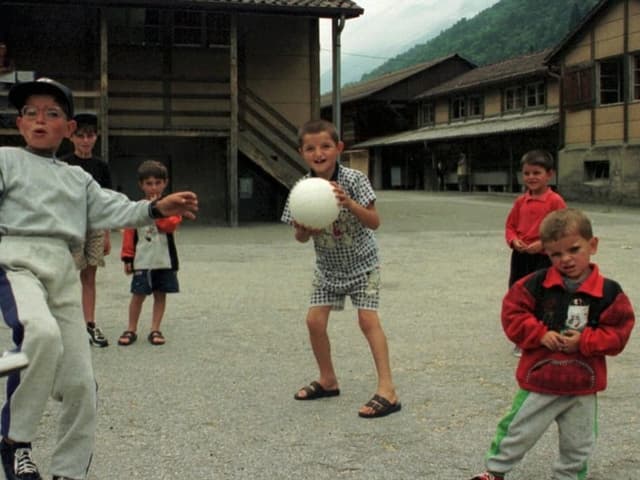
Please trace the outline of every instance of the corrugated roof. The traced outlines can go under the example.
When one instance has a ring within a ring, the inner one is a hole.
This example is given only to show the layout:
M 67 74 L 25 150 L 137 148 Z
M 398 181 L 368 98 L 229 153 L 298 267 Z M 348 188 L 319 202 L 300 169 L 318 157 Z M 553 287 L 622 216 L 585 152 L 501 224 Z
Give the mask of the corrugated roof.
M 498 117 L 490 119 L 481 119 L 432 127 L 426 127 L 389 136 L 371 139 L 352 146 L 351 148 L 366 148 L 378 146 L 390 146 L 418 142 L 449 139 L 454 138 L 473 137 L 522 131 L 543 129 L 559 123 L 559 114 L 555 112 L 536 113 Z
M 516 57 L 493 64 L 484 66 L 468 71 L 423 93 L 416 97 L 416 99 L 421 99 L 479 87 L 496 83 L 500 83 L 518 78 L 539 74 L 544 74 L 548 72 L 548 68 L 544 63 L 545 58 L 552 49 L 547 49 L 536 53 Z
M 14 0 L 16 4 L 35 5 L 57 4 L 72 5 L 94 5 L 119 7 L 152 6 L 159 8 L 191 8 L 195 7 L 261 13 L 287 14 L 294 15 L 309 15 L 330 18 L 344 15 L 347 19 L 362 15 L 364 11 L 356 2 L 349 0 Z
M 448 56 L 425 62 L 408 67 L 404 69 L 389 73 L 370 80 L 341 88 L 341 100 L 342 104 L 357 100 L 371 95 L 402 81 L 416 74 L 433 67 L 447 60 L 457 57 L 462 58 L 457 54 L 453 54 Z M 323 107 L 331 105 L 332 99 L 332 92 L 321 96 L 321 106 Z M 470 61 L 469 65 L 473 65 Z

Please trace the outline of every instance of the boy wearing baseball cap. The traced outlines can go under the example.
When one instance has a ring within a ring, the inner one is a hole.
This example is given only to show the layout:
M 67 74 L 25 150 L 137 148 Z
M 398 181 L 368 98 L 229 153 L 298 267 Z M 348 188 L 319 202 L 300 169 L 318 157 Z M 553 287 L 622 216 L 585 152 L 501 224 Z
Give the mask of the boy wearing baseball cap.
M 30 363 L 25 369 L 9 374 L 0 424 L 0 454 L 7 480 L 37 480 L 41 477 L 31 455 L 32 442 L 50 395 L 61 403 L 58 435 L 51 461 L 51 473 L 54 479 L 80 480 L 86 477 L 93 451 L 96 417 L 96 386 L 80 301 L 80 291 L 77 272 L 70 250 L 81 244 L 88 228 L 105 229 L 151 224 L 155 218 L 171 215 L 182 215 L 193 219 L 197 210 L 197 196 L 191 192 L 174 193 L 154 202 L 143 200 L 134 203 L 122 194 L 101 188 L 91 176 L 79 167 L 71 167 L 55 158 L 62 139 L 69 137 L 75 129 L 72 93 L 67 87 L 51 79 L 41 79 L 16 85 L 9 91 L 9 100 L 18 110 L 17 126 L 26 143 L 26 147 L 0 147 L 0 304 L 2 318 L 12 331 L 12 338 L 18 350 L 26 354 Z

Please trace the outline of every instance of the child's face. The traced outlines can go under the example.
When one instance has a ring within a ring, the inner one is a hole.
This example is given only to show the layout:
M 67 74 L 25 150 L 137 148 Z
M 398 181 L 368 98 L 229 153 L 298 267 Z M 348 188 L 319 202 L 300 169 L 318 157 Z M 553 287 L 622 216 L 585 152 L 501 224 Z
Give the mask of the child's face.
M 51 95 L 33 95 L 28 97 L 24 107 L 28 108 L 31 107 L 35 113 L 32 115 L 21 115 L 17 117 L 16 124 L 28 147 L 35 151 L 42 153 L 51 154 L 56 152 L 64 138 L 69 138 L 76 125 L 76 121 L 67 119 L 66 115 L 61 107 Z
M 588 270 L 590 262 L 590 257 L 597 252 L 598 240 L 596 236 L 588 240 L 584 238 L 577 233 L 570 233 L 555 241 L 546 242 L 543 246 L 551 261 L 553 266 L 559 270 L 565 276 L 574 280 L 582 280 Z
M 80 129 L 82 130 L 77 130 L 71 135 L 70 140 L 73 143 L 75 152 L 80 158 L 90 158 L 97 139 L 97 133 L 91 129 Z
M 549 182 L 553 176 L 553 172 L 541 166 L 535 165 L 524 164 L 522 168 L 523 182 L 528 190 L 533 194 L 540 194 L 546 191 Z
M 302 144 L 299 150 L 303 159 L 310 169 L 319 177 L 329 180 L 335 171 L 337 160 L 344 147 L 343 142 L 335 143 L 328 132 L 321 132 L 312 134 L 304 134 Z
M 165 189 L 167 184 L 167 180 L 155 177 L 148 177 L 139 182 L 139 186 L 144 193 L 147 200 L 154 200 L 160 197 L 162 193 Z

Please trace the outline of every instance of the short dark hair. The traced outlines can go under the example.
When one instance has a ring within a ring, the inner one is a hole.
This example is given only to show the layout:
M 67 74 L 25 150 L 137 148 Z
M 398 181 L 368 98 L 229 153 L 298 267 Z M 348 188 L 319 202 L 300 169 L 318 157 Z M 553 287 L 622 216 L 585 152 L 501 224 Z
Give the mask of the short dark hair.
M 83 131 L 90 131 L 97 134 L 97 126 L 98 122 L 97 120 L 97 116 L 91 113 L 78 113 L 73 118 L 76 122 L 77 125 L 75 133 Z
M 580 210 L 572 208 L 567 208 L 553 211 L 544 218 L 540 226 L 540 239 L 543 244 L 554 241 L 557 241 L 568 235 L 576 233 L 586 240 L 593 239 L 593 232 L 591 223 L 588 217 Z
M 539 166 L 543 168 L 547 171 L 554 170 L 554 161 L 553 157 L 550 152 L 540 149 L 535 149 L 527 152 L 522 156 L 521 161 L 521 167 L 525 165 L 532 165 Z
M 158 161 L 152 160 L 148 160 L 141 163 L 138 168 L 137 172 L 138 176 L 138 181 L 142 181 L 151 177 L 158 178 L 164 180 L 168 180 L 168 170 L 164 164 Z
M 300 147 L 302 147 L 303 143 L 304 136 L 308 134 L 315 134 L 323 132 L 327 132 L 335 143 L 337 144 L 340 140 L 338 132 L 334 124 L 328 121 L 319 119 L 321 120 L 312 120 L 307 122 L 300 127 L 298 131 L 298 142 Z

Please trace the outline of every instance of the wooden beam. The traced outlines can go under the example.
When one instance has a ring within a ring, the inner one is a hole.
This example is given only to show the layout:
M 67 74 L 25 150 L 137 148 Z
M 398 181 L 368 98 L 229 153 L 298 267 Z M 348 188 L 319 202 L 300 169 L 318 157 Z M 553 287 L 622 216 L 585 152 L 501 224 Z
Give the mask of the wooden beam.
M 229 58 L 230 62 L 230 132 L 228 146 L 227 173 L 228 207 L 228 218 L 229 226 L 237 228 L 239 221 L 238 171 L 239 112 L 238 58 L 238 47 L 237 16 L 235 13 L 230 16 L 230 54 Z
M 108 29 L 106 12 L 104 7 L 99 9 L 100 25 L 100 96 L 99 119 L 101 142 L 101 157 L 105 162 L 109 163 L 109 136 L 108 113 Z

